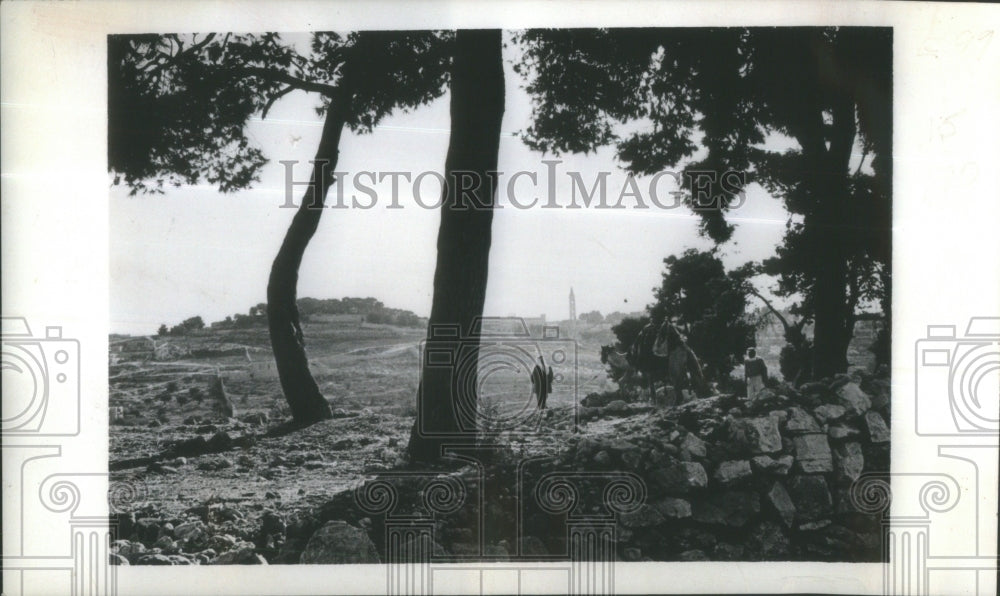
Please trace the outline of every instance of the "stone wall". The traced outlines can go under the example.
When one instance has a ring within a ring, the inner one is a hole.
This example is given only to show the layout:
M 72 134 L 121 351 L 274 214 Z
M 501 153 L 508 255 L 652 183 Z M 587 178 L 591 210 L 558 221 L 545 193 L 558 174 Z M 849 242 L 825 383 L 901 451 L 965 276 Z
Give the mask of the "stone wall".
M 880 519 L 855 507 L 851 484 L 863 474 L 889 472 L 889 383 L 859 374 L 854 378 L 843 375 L 831 381 L 807 384 L 798 391 L 784 384 L 749 401 L 731 395 L 719 395 L 664 409 L 615 401 L 599 406 L 594 403 L 614 396 L 588 396 L 593 423 L 582 425 L 556 459 L 499 454 L 483 468 L 484 477 L 472 466 L 456 472 L 392 473 L 366 483 L 355 493 L 338 494 L 312 517 L 293 525 L 277 562 L 338 560 L 341 555 L 310 539 L 318 528 L 339 524 L 366 530 L 380 561 L 387 561 L 385 538 L 392 517 L 433 519 L 433 550 L 446 560 L 516 560 L 535 557 L 570 558 L 574 547 L 566 542 L 571 525 L 614 519 L 614 552 L 601 555 L 626 561 L 777 560 L 874 562 L 882 560 Z M 426 498 L 432 485 L 446 480 L 462 487 L 456 505 L 435 513 Z M 377 515 L 359 510 L 358 495 L 390 490 L 394 496 L 380 499 L 393 509 Z M 596 425 L 613 428 L 613 432 L 596 432 Z
M 880 520 L 858 510 L 851 501 L 850 486 L 864 473 L 888 473 L 890 457 L 890 410 L 888 382 L 859 374 L 854 378 L 842 375 L 832 381 L 807 384 L 797 391 L 786 385 L 764 391 L 752 401 L 722 394 L 623 422 L 614 440 L 583 438 L 576 442 L 566 463 L 581 469 L 626 470 L 638 474 L 646 484 L 646 505 L 620 519 L 621 556 L 627 560 L 775 560 L 880 561 Z

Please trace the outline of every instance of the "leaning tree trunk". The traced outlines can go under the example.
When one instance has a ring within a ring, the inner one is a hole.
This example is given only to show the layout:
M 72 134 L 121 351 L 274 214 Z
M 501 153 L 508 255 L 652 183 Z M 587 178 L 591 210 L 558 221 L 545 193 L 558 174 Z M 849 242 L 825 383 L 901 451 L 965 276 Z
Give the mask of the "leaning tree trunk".
M 477 426 L 479 337 L 473 323 L 482 316 L 486 290 L 501 122 L 504 110 L 504 85 L 501 32 L 497 30 L 459 30 L 456 35 L 451 81 L 451 131 L 445 167 L 446 186 L 442 202 L 432 305 L 417 397 L 418 411 L 408 448 L 411 461 L 432 461 L 440 458 L 445 445 L 467 445 L 476 439 Z M 460 188 L 476 186 L 474 190 L 460 192 Z M 448 335 L 454 329 L 458 335 Z
M 328 110 L 313 166 L 311 180 L 272 266 L 267 287 L 267 312 L 270 337 L 281 386 L 295 423 L 307 424 L 330 418 L 332 414 L 329 404 L 321 393 L 309 369 L 296 301 L 298 272 L 305 249 L 316 231 L 323 211 L 327 192 L 334 180 L 333 173 L 337 161 L 340 138 L 349 112 L 352 94 L 343 78 Z

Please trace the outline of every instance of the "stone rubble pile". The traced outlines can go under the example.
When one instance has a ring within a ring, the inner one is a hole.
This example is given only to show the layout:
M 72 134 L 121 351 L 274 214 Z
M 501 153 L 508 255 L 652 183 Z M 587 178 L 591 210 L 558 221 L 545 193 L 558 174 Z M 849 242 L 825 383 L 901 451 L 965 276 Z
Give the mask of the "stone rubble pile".
M 160 515 L 151 507 L 139 511 L 112 516 L 112 526 L 119 538 L 111 543 L 111 564 L 124 565 L 268 564 L 265 554 L 276 551 L 283 540 L 285 523 L 279 514 L 272 511 L 264 512 L 258 526 L 247 522 L 243 513 L 221 503 L 207 503 L 188 510 L 184 516 L 168 518 Z

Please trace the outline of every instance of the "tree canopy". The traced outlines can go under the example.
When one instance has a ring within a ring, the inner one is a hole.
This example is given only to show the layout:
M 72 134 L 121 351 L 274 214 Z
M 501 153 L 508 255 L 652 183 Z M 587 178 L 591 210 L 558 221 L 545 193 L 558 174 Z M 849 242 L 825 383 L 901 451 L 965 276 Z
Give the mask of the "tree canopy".
M 369 132 L 386 116 L 396 110 L 411 110 L 443 95 L 448 81 L 453 33 L 429 31 L 377 31 L 364 33 L 365 51 L 353 51 L 362 39 L 361 33 L 318 32 L 311 35 L 308 44 L 290 42 L 277 33 L 247 34 L 226 33 L 190 34 L 113 35 L 109 37 L 109 169 L 115 173 L 115 182 L 127 185 L 133 194 L 162 191 L 165 184 L 177 185 L 207 182 L 225 193 L 248 188 L 259 181 L 261 168 L 268 162 L 263 149 L 252 142 L 245 129 L 253 117 L 265 117 L 273 103 L 295 90 L 319 94 L 317 109 L 321 115 L 329 105 L 349 56 L 361 75 L 353 84 L 354 98 L 345 124 L 356 132 Z
M 891 243 L 892 32 L 886 28 L 753 28 L 677 29 L 644 28 L 589 30 L 532 30 L 519 35 L 525 54 L 517 68 L 530 80 L 527 87 L 533 98 L 533 124 L 523 133 L 528 146 L 555 153 L 592 151 L 603 145 L 614 145 L 623 168 L 636 175 L 680 168 L 690 183 L 702 172 L 714 173 L 714 181 L 694 193 L 689 183 L 683 200 L 701 217 L 701 232 L 719 243 L 730 240 L 734 226 L 726 217 L 739 195 L 723 191 L 723 173 L 733 170 L 746 174 L 735 186 L 757 182 L 782 201 L 789 215 L 785 238 L 766 270 L 778 279 L 777 293 L 798 299 L 797 310 L 816 321 L 818 374 L 827 374 L 846 368 L 845 356 L 857 305 L 865 300 L 879 299 L 887 308 Z
M 698 251 L 690 248 L 679 257 L 671 256 L 664 259 L 665 269 L 661 286 L 655 290 L 655 300 L 648 309 L 653 323 L 658 326 L 664 321 L 670 321 L 686 335 L 688 345 L 694 350 L 706 371 L 706 377 L 724 380 L 753 343 L 755 325 L 748 315 L 748 293 L 746 285 L 747 271 L 742 269 L 727 272 L 721 260 L 714 251 Z

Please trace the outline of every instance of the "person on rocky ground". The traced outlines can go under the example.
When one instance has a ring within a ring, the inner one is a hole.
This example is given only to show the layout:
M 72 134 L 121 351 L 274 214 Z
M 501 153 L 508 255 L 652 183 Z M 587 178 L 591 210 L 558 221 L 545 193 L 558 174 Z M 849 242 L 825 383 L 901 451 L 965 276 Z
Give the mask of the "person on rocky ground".
M 554 378 L 553 369 L 545 364 L 544 357 L 540 356 L 538 365 L 536 364 L 531 374 L 532 387 L 537 403 L 538 410 L 545 410 L 547 398 L 552 390 L 552 383 Z
M 767 367 L 763 360 L 758 356 L 754 348 L 748 349 L 748 356 L 744 363 L 744 369 L 747 391 L 747 399 L 752 400 L 765 386 L 765 382 L 767 378 Z
M 215 407 L 222 416 L 227 419 L 236 417 L 236 410 L 226 391 L 222 375 L 217 368 L 210 385 L 209 394 L 213 397 Z

